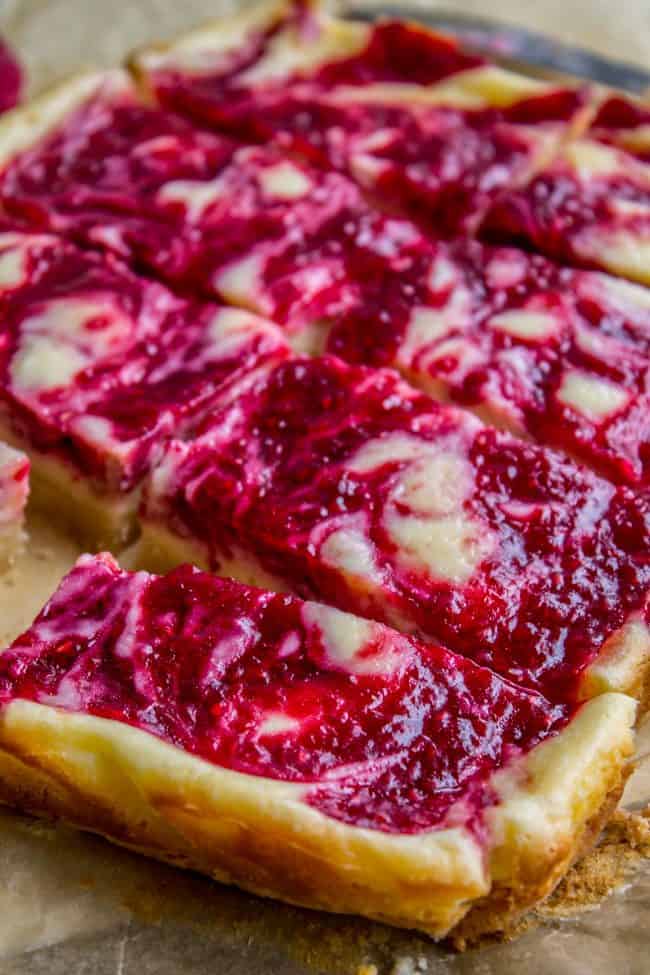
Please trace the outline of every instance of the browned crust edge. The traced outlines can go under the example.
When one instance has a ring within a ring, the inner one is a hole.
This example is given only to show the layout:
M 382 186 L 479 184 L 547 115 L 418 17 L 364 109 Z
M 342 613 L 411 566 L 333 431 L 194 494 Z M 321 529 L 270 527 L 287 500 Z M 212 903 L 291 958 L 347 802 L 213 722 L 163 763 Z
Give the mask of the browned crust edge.
M 463 951 L 479 942 L 487 936 L 498 934 L 507 937 L 526 913 L 550 896 L 570 868 L 590 852 L 598 841 L 602 832 L 617 808 L 627 780 L 635 769 L 631 762 L 618 783 L 612 786 L 601 805 L 585 824 L 583 830 L 576 838 L 561 868 L 556 870 L 542 885 L 522 886 L 518 889 L 494 888 L 488 897 L 472 906 L 467 915 L 457 924 L 448 937 L 449 944 L 457 950 Z
M 424 888 L 437 905 L 428 924 L 426 918 L 410 915 L 407 908 L 415 890 L 421 906 L 423 883 L 393 876 L 379 895 L 365 886 L 362 876 L 346 875 L 339 852 L 329 859 L 325 851 L 283 835 L 283 829 L 272 823 L 256 824 L 232 823 L 236 827 L 213 832 L 214 811 L 189 796 L 163 789 L 153 795 L 116 768 L 113 785 L 122 779 L 130 800 L 121 806 L 118 795 L 92 795 L 57 757 L 57 746 L 41 741 L 34 747 L 3 733 L 0 745 L 0 802 L 34 815 L 61 819 L 80 829 L 96 833 L 135 852 L 208 875 L 221 882 L 232 883 L 258 895 L 277 898 L 294 905 L 338 913 L 355 913 L 399 927 L 417 929 L 437 938 L 451 934 L 455 946 L 461 948 L 487 934 L 507 931 L 525 912 L 549 895 L 574 861 L 590 849 L 615 807 L 632 767 L 630 763 L 614 763 L 608 769 L 598 805 L 572 833 L 558 835 L 556 846 L 535 859 L 524 853 L 514 858 L 506 884 L 497 882 L 486 897 L 466 889 L 464 904 L 440 915 L 440 903 L 458 904 L 459 888 L 436 884 L 435 877 L 429 877 Z M 90 764 L 96 759 L 91 751 L 88 757 Z

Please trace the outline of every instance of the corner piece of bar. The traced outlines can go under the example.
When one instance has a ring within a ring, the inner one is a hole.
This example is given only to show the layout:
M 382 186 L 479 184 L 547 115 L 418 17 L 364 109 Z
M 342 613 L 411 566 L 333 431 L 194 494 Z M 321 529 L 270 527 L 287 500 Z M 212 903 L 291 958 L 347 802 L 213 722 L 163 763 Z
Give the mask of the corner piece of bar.
M 123 545 L 133 536 L 141 483 L 161 452 L 166 441 L 209 412 L 212 402 L 261 365 L 288 355 L 288 349 L 278 328 L 248 312 L 175 297 L 161 285 L 135 275 L 113 256 L 79 249 L 58 237 L 4 228 L 0 230 L 0 317 L 4 326 L 0 354 L 0 427 L 4 439 L 26 450 L 32 463 L 34 501 L 94 547 Z
M 39 101 L 0 120 L 0 200 L 5 212 L 24 225 L 63 234 L 79 243 L 114 252 L 129 263 L 186 292 L 224 299 L 294 327 L 334 313 L 349 303 L 347 274 L 350 254 L 362 239 L 384 251 L 390 244 L 391 221 L 371 212 L 356 185 L 340 173 L 321 171 L 289 157 L 279 148 L 244 145 L 201 129 L 171 112 L 144 103 L 125 75 L 110 73 L 78 79 L 43 96 Z M 397 225 L 394 232 L 404 234 L 405 228 Z
M 0 655 L 0 800 L 32 813 L 58 817 L 134 849 L 262 894 L 313 908 L 366 916 L 442 938 L 464 920 L 476 930 L 502 930 L 549 892 L 597 833 L 623 788 L 632 747 L 633 702 L 625 696 L 609 693 L 579 707 L 555 706 L 444 650 L 321 605 L 248 587 L 184 566 L 164 577 L 122 571 L 110 555 L 82 556 L 30 628 Z
M 650 286 L 650 104 L 628 96 L 610 94 L 602 100 L 586 134 L 568 144 L 558 157 L 540 170 L 525 186 L 506 193 L 496 201 L 484 220 L 481 232 L 487 238 L 522 242 L 546 254 L 589 267 L 600 268 Z

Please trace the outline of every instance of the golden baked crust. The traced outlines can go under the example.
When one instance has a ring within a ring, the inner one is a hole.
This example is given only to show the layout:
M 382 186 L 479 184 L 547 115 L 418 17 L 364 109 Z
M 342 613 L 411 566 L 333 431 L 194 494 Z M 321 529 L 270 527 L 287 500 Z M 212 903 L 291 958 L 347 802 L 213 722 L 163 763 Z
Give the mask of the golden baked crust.
M 0 800 L 33 813 L 59 817 L 138 851 L 295 904 L 342 913 L 358 913 L 399 926 L 417 928 L 437 938 L 446 935 L 471 909 L 475 912 L 472 931 L 500 929 L 553 889 L 623 785 L 633 745 L 634 702 L 623 695 L 605 694 L 583 706 L 567 728 L 494 777 L 493 785 L 501 801 L 487 812 L 487 849 L 460 827 L 403 836 L 355 827 L 333 820 L 300 801 L 301 786 L 250 776 L 213 766 L 128 725 L 19 700 L 6 705 L 0 723 Z
M 500 891 L 495 888 L 485 900 L 474 905 L 468 913 L 450 934 L 450 940 L 455 948 L 462 950 L 481 941 L 485 935 L 508 934 L 523 914 L 522 905 L 513 902 L 511 892 L 506 889 Z M 601 806 L 586 824 L 582 834 L 582 840 L 575 846 L 570 866 L 579 861 L 590 852 L 599 839 L 602 831 L 608 823 L 619 802 L 627 779 L 633 770 L 633 766 L 630 762 L 623 773 L 622 781 L 613 788 Z M 533 897 L 530 903 L 531 907 L 545 899 Z
M 149 79 L 154 71 L 170 66 L 199 74 L 214 69 L 215 59 L 226 58 L 239 49 L 249 35 L 265 32 L 277 25 L 280 29 L 271 53 L 273 76 L 278 77 L 338 57 L 349 57 L 360 52 L 366 44 L 372 29 L 370 25 L 331 17 L 318 2 L 310 4 L 311 14 L 318 19 L 317 39 L 311 44 L 299 43 L 294 29 L 286 26 L 297 6 L 291 0 L 265 0 L 233 15 L 212 20 L 167 43 L 149 45 L 133 52 L 127 65 L 143 90 L 150 94 Z
M 0 421 L 0 437 L 13 446 L 26 450 L 30 458 L 30 504 L 33 509 L 56 518 L 57 525 L 68 532 L 81 544 L 93 551 L 109 548 L 118 552 L 133 540 L 137 532 L 136 517 L 140 492 L 138 488 L 126 494 L 109 496 L 94 490 L 91 482 L 75 472 L 72 467 L 52 456 L 36 450 L 14 433 L 8 425 Z
M 27 149 L 46 136 L 79 107 L 102 90 L 109 91 L 115 95 L 121 92 L 135 95 L 135 89 L 126 72 L 119 68 L 101 72 L 82 72 L 54 86 L 32 101 L 5 114 L 0 121 L 0 166 L 5 166 L 14 156 Z

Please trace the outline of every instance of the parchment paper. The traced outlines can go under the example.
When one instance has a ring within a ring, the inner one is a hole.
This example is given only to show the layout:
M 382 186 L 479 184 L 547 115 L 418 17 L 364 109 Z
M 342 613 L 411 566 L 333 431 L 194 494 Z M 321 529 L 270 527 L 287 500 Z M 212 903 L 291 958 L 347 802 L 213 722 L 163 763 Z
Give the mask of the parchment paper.
M 594 909 L 535 927 L 510 944 L 497 944 L 459 955 L 433 945 L 428 939 L 356 919 L 331 917 L 265 901 L 121 851 L 98 838 L 0 810 L 0 975 L 208 975 L 376 975 L 405 975 L 648 975 L 650 971 L 650 866 L 639 867 L 624 886 Z M 116 63 L 131 47 L 172 34 L 205 18 L 239 6 L 221 0 L 0 0 L 0 29 L 14 43 L 27 66 L 31 92 L 82 66 Z M 582 4 L 568 0 L 504 0 L 491 4 L 489 14 L 562 33 L 567 39 L 587 43 L 607 53 L 650 62 L 650 3 L 626 2 L 612 19 L 610 5 L 598 0 Z M 42 520 L 31 519 L 31 543 L 12 571 L 0 581 L 0 641 L 3 646 L 30 622 L 79 551 Z M 637 770 L 625 792 L 624 805 L 638 808 L 650 795 L 650 767 Z M 443 6 L 486 11 L 478 0 L 456 4 L 449 0 Z M 650 750 L 650 731 L 640 735 L 639 751 Z

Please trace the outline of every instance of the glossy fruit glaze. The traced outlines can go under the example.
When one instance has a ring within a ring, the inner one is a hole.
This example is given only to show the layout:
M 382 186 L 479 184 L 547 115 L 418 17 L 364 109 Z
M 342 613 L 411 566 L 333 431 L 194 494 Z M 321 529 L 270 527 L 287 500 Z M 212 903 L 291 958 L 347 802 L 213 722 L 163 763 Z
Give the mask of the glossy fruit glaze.
M 13 53 L 6 43 L 0 39 L 0 113 L 13 108 L 19 100 L 23 78 L 20 66 Z
M 344 169 L 381 198 L 397 204 L 445 235 L 472 228 L 500 189 L 527 177 L 532 162 L 549 137 L 561 130 L 584 104 L 584 92 L 563 88 L 550 88 L 524 95 L 505 107 L 487 93 L 484 104 L 474 91 L 464 93 L 465 107 L 445 106 L 444 86 L 437 103 L 419 98 L 410 87 L 429 87 L 460 72 L 484 65 L 482 60 L 463 53 L 454 42 L 408 24 L 387 21 L 370 30 L 365 48 L 347 58 L 332 57 L 311 70 L 276 71 L 258 81 L 255 74 L 266 61 L 275 65 L 274 45 L 284 32 L 291 46 L 314 44 L 315 57 L 328 25 L 308 24 L 298 31 L 293 23 L 272 25 L 266 35 L 242 37 L 240 50 L 224 59 L 216 55 L 210 71 L 210 39 L 195 72 L 184 58 L 176 68 L 172 53 L 146 75 L 162 104 L 198 121 L 247 139 L 276 142 L 326 166 Z M 396 91 L 404 85 L 404 95 L 389 94 L 386 85 Z M 377 85 L 377 93 L 371 100 L 367 93 Z
M 184 235 L 188 243 L 181 284 L 245 305 L 295 328 L 312 319 L 328 316 L 349 305 L 348 267 L 357 249 L 398 246 L 391 238 L 390 220 L 370 211 L 353 183 L 337 173 L 324 173 L 285 157 L 283 153 L 263 148 L 245 147 L 236 152 L 231 162 L 211 184 L 180 181 L 168 182 L 158 193 L 157 205 L 168 208 L 185 228 Z M 161 264 L 158 257 L 152 266 Z
M 588 464 L 618 482 L 639 486 L 650 486 L 650 401 L 646 395 L 650 378 L 650 290 L 605 275 L 561 267 L 540 256 L 507 248 L 488 247 L 473 240 L 411 248 L 410 260 L 401 262 L 398 270 L 365 276 L 356 303 L 346 314 L 338 315 L 329 335 L 328 350 L 353 363 L 396 367 L 418 387 L 432 389 L 463 405 L 486 410 L 495 423 L 581 456 Z
M 619 146 L 645 162 L 650 162 L 650 108 L 648 104 L 622 95 L 615 95 L 606 99 L 600 107 L 590 127 L 590 135 L 600 141 Z
M 130 724 L 215 764 L 247 774 L 295 783 L 298 798 L 328 815 L 353 825 L 390 832 L 411 833 L 451 824 L 481 833 L 483 809 L 496 801 L 489 776 L 560 729 L 571 712 L 502 681 L 495 675 L 436 646 L 419 643 L 378 625 L 344 616 L 334 609 L 243 586 L 184 565 L 164 577 L 127 573 L 106 555 L 82 557 L 29 629 L 0 658 L 0 703 L 23 699 Z
M 290 46 L 309 47 L 332 30 L 329 22 L 319 22 L 318 16 L 304 5 L 296 3 L 272 23 L 243 33 L 239 46 L 228 51 L 227 56 L 215 56 L 213 68 L 209 67 L 210 41 L 206 40 L 206 51 L 195 71 L 174 65 L 173 52 L 150 72 L 144 68 L 160 102 L 173 110 L 220 127 L 226 127 L 241 136 L 250 137 L 250 124 L 259 123 L 258 135 L 267 133 L 263 118 L 254 112 L 258 91 L 247 75 L 271 56 L 279 39 L 286 38 Z M 290 96 L 296 88 L 305 98 L 344 86 L 363 87 L 377 83 L 423 85 L 431 85 L 459 72 L 484 65 L 484 59 L 463 51 L 454 40 L 407 23 L 388 20 L 368 28 L 357 52 L 344 56 L 334 56 L 314 66 L 277 72 L 269 87 L 283 90 Z
M 650 502 L 626 489 L 618 489 L 556 454 L 497 433 L 462 411 L 438 405 L 399 380 L 394 372 L 348 367 L 335 358 L 295 359 L 275 368 L 242 391 L 230 409 L 213 413 L 190 443 L 172 442 L 150 485 L 143 516 L 204 546 L 213 568 L 243 556 L 252 561 L 299 593 L 424 634 L 525 686 L 540 689 L 552 699 L 571 699 L 577 692 L 581 673 L 631 613 L 643 613 L 650 579 Z
M 156 198 L 161 186 L 172 180 L 211 180 L 230 159 L 237 146 L 231 140 L 197 129 L 177 116 L 142 104 L 127 81 L 118 73 L 109 74 L 90 97 L 67 115 L 64 121 L 16 158 L 1 175 L 0 188 L 4 210 L 13 218 L 26 221 L 31 227 L 75 233 L 84 243 L 88 241 L 141 261 L 160 250 L 172 276 L 184 259 L 184 243 L 174 214 L 164 207 L 156 207 Z
M 597 229 L 609 242 L 609 250 L 616 251 L 618 233 L 648 237 L 650 230 L 650 193 L 641 181 L 637 182 L 630 166 L 622 159 L 619 171 L 603 178 L 582 179 L 568 163 L 560 161 L 535 178 L 525 188 L 506 194 L 495 203 L 486 217 L 481 232 L 484 239 L 532 245 L 541 252 L 555 258 L 595 267 L 612 265 L 598 253 L 605 248 L 593 239 Z
M 591 266 L 608 268 L 647 284 L 650 280 L 643 256 L 650 240 L 650 113 L 634 100 L 613 96 L 604 102 L 584 138 L 568 146 L 564 153 L 541 171 L 528 185 L 505 194 L 496 201 L 484 221 L 482 232 L 486 238 L 524 242 L 549 255 Z
M 320 164 L 345 171 L 380 200 L 399 207 L 443 236 L 473 229 L 490 202 L 505 188 L 526 178 L 538 153 L 555 132 L 569 121 L 580 105 L 581 96 L 574 92 L 559 92 L 522 100 L 509 109 L 485 108 L 468 110 L 444 105 L 425 107 L 403 104 L 355 102 L 352 94 L 344 103 L 327 95 L 295 93 L 290 90 L 262 92 L 251 100 L 248 125 L 238 114 L 238 129 L 254 139 L 273 140 L 281 147 Z
M 469 110 L 439 106 L 427 108 L 366 104 L 331 107 L 315 104 L 312 111 L 307 105 L 299 117 L 305 131 L 297 133 L 294 147 L 301 151 L 303 138 L 310 143 L 324 139 L 329 164 L 340 164 L 379 199 L 393 203 L 440 235 L 449 236 L 474 230 L 487 208 L 503 189 L 526 180 L 540 153 L 573 116 L 582 103 L 579 92 L 560 91 L 520 100 L 509 108 L 486 107 Z M 291 109 L 289 119 L 297 117 Z
M 227 139 L 199 131 L 169 113 L 139 106 L 132 89 L 110 82 L 68 118 L 64 125 L 15 159 L 0 177 L 0 197 L 7 212 L 26 224 L 68 234 L 81 243 L 104 247 L 189 293 L 223 296 L 291 326 L 339 312 L 350 304 L 349 264 L 369 254 L 390 258 L 418 234 L 409 223 L 385 217 L 368 208 L 355 184 L 338 173 L 325 173 L 291 160 L 278 150 L 237 146 Z M 248 265 L 249 271 L 235 283 L 240 265 Z
M 288 353 L 278 329 L 247 312 L 178 299 L 160 285 L 135 276 L 114 257 L 85 251 L 48 234 L 28 234 L 7 230 L 0 234 L 0 311 L 4 327 L 0 343 L 0 400 L 7 423 L 30 447 L 55 455 L 94 479 L 104 489 L 127 492 L 141 480 L 169 436 L 210 409 L 211 401 L 242 373 Z

